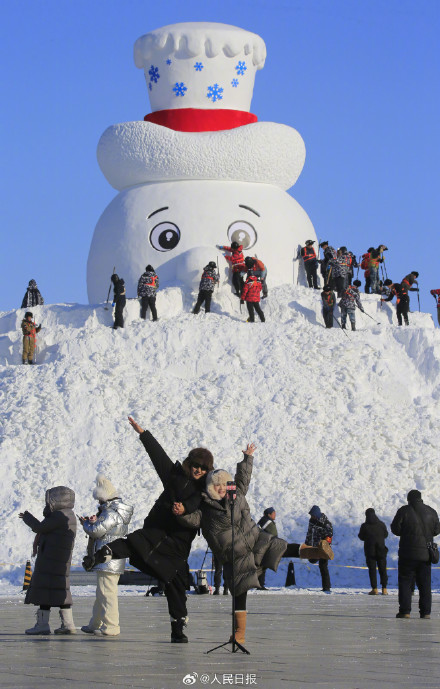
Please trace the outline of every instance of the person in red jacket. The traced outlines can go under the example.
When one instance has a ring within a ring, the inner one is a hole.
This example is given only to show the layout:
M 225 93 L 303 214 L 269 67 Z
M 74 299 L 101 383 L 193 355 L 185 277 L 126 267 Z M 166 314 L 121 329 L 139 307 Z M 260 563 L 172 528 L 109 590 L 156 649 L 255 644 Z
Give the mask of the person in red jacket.
M 242 292 L 240 304 L 246 303 L 249 315 L 248 322 L 255 322 L 255 311 L 256 311 L 262 323 L 265 322 L 264 314 L 260 306 L 260 298 L 262 287 L 261 281 L 254 275 L 250 274 L 247 279 Z
M 243 253 L 243 246 L 238 244 L 238 242 L 232 241 L 231 246 L 217 245 L 218 250 L 230 252 L 230 255 L 224 255 L 226 260 L 231 264 L 232 272 L 232 283 L 235 289 L 235 294 L 240 297 L 243 287 L 243 276 L 246 271 L 245 261 Z
M 429 292 L 433 295 L 433 296 L 437 298 L 437 312 L 439 327 L 440 325 L 440 289 L 434 289 Z

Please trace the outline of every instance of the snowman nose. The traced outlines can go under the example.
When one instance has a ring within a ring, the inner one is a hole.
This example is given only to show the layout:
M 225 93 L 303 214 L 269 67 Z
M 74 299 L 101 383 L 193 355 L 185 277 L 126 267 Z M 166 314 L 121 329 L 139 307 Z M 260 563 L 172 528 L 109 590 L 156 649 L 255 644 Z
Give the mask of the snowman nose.
M 182 253 L 177 259 L 178 263 L 176 272 L 178 280 L 184 284 L 194 288 L 198 286 L 203 268 L 211 261 L 217 261 L 218 250 L 215 247 L 199 246 Z

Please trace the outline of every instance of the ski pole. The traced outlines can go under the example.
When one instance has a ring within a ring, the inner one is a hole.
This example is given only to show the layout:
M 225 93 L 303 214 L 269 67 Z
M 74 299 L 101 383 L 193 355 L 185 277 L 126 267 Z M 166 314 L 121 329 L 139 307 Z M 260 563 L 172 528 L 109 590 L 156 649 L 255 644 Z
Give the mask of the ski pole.
M 346 331 L 342 326 L 339 321 L 333 313 L 333 317 L 334 319 L 337 323 L 340 328 L 348 338 L 349 340 L 351 339 Z
M 386 266 L 385 259 L 383 256 L 383 268 L 385 272 L 385 276 L 387 280 L 388 278 Z
M 379 322 L 375 321 L 375 319 L 369 315 L 369 314 L 364 311 L 363 311 L 360 309 L 363 314 L 367 316 L 372 320 L 378 325 L 382 325 Z
M 217 257 L 217 261 L 218 277 L 217 287 L 219 290 L 219 284 L 220 276 L 219 265 L 218 254 Z
M 420 300 L 419 293 L 419 289 L 417 286 L 417 290 L 418 304 L 418 309 L 420 313 Z

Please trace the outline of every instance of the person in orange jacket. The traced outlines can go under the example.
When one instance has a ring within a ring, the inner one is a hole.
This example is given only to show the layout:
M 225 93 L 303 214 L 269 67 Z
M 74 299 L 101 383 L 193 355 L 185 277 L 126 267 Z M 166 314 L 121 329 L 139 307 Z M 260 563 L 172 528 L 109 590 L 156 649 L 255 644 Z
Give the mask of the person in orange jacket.
M 265 317 L 260 305 L 260 298 L 262 287 L 261 281 L 254 275 L 250 274 L 247 279 L 242 292 L 240 304 L 246 303 L 249 315 L 248 322 L 255 322 L 255 312 L 257 312 L 261 322 L 265 322 Z
M 226 260 L 231 264 L 232 272 L 232 282 L 236 296 L 240 297 L 243 286 L 243 276 L 246 271 L 245 261 L 243 253 L 243 246 L 238 244 L 238 242 L 232 241 L 231 246 L 217 245 L 217 249 L 231 253 L 228 255 L 224 255 Z
M 37 326 L 33 320 L 33 314 L 27 311 L 21 325 L 23 336 L 23 347 L 22 360 L 23 364 L 34 364 L 34 354 L 36 346 L 36 335 L 41 329 L 41 325 Z
M 439 326 L 440 326 L 440 289 L 434 289 L 429 292 L 437 299 L 437 314 Z

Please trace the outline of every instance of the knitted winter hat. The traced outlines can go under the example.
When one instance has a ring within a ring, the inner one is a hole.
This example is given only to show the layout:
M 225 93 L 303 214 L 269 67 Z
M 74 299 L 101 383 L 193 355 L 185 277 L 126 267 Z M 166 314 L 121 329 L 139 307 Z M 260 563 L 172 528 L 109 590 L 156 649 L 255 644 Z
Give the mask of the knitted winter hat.
M 106 501 L 116 498 L 118 495 L 116 488 L 113 485 L 103 474 L 98 474 L 96 478 L 96 487 L 93 492 L 93 498 L 97 500 Z
M 309 512 L 309 513 L 311 516 L 317 518 L 315 519 L 319 519 L 321 517 L 322 513 L 320 509 L 317 505 L 313 505 Z
M 414 489 L 410 491 L 409 492 L 407 496 L 407 501 L 411 503 L 411 502 L 415 502 L 419 500 L 421 500 L 422 496 L 420 491 Z
M 206 490 L 209 496 L 214 500 L 219 500 L 221 499 L 218 494 L 214 489 L 214 486 L 222 484 L 226 485 L 228 481 L 232 481 L 233 478 L 226 470 L 219 469 L 212 471 L 209 472 L 206 481 Z
M 372 508 L 368 508 L 367 510 L 366 508 L 365 514 L 366 516 L 370 515 L 374 515 L 375 514 L 375 510 Z
M 269 507 L 264 510 L 264 515 L 267 516 L 271 514 L 275 511 L 275 508 L 273 507 Z
M 148 272 L 154 272 L 154 268 L 150 264 L 146 266 L 145 271 Z

